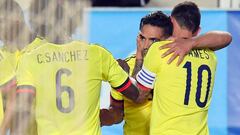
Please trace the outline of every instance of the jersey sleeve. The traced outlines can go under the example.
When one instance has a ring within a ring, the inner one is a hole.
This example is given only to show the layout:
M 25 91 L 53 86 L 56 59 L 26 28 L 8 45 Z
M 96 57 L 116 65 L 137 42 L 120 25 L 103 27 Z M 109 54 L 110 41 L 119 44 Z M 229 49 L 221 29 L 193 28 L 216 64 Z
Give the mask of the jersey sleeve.
M 33 78 L 34 74 L 33 75 L 34 71 L 33 72 L 34 68 L 34 65 L 32 65 L 31 59 L 28 58 L 32 58 L 26 54 L 24 54 L 20 56 L 19 61 L 17 67 L 16 74 L 17 82 L 17 86 L 26 86 L 24 85 L 30 86 L 28 85 L 32 86 L 36 86 L 35 85 Z
M 163 42 L 157 42 L 153 44 L 152 45 L 149 49 L 148 52 L 144 58 L 144 61 L 142 69 L 139 71 L 136 77 L 137 82 L 141 85 L 147 88 L 153 89 L 154 85 L 154 82 L 158 71 L 159 71 L 161 64 L 161 53 L 159 49 L 159 46 L 165 43 Z
M 9 54 L 8 56 L 5 52 L 6 55 L 3 54 L 5 53 L 0 52 L 0 72 L 1 70 L 0 75 L 0 85 L 3 85 L 7 83 L 12 80 L 15 76 L 15 72 L 17 60 L 16 53 L 12 54 L 8 53 Z
M 0 72 L 1 70 L 0 77 L 0 85 L 4 85 L 5 84 L 14 78 L 15 74 L 15 67 L 12 66 L 8 60 L 3 60 L 5 61 L 1 61 L 0 64 Z
M 36 49 L 42 45 L 46 43 L 47 43 L 47 41 L 41 37 L 36 37 L 33 42 L 32 42 L 28 45 L 24 47 L 21 51 L 22 55 L 24 53 L 32 52 L 31 51 Z
M 123 95 L 119 92 L 114 89 L 111 89 L 110 93 L 112 98 L 119 101 L 122 100 L 123 100 Z
M 129 77 L 128 79 L 128 74 L 119 66 L 117 61 L 113 58 L 112 54 L 107 51 L 104 49 L 103 48 L 102 57 L 102 65 L 103 79 L 109 82 L 112 87 L 119 91 L 119 90 L 123 90 L 123 88 L 126 88 L 126 85 L 129 85 L 130 81 Z
M 35 73 L 34 70 L 36 67 L 34 68 L 33 62 L 31 62 L 32 60 L 30 54 L 31 56 L 31 51 L 35 50 L 36 49 L 42 45 L 46 43 L 47 43 L 46 40 L 40 37 L 36 37 L 35 39 L 20 52 L 20 56 L 19 61 L 17 67 L 17 77 L 18 85 L 29 85 L 34 86 L 33 74 Z

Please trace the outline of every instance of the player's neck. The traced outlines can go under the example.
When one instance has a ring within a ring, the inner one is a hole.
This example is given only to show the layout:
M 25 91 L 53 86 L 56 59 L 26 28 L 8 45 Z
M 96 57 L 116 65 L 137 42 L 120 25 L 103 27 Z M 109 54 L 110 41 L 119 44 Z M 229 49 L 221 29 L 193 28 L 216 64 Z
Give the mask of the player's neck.
M 179 25 L 179 23 L 173 18 L 172 17 L 173 29 L 173 35 L 174 37 L 183 38 L 189 38 L 193 36 L 192 32 L 187 29 L 186 27 Z
M 189 38 L 193 36 L 192 32 L 191 32 L 186 29 L 176 29 L 173 31 L 173 35 L 174 37 L 185 38 Z

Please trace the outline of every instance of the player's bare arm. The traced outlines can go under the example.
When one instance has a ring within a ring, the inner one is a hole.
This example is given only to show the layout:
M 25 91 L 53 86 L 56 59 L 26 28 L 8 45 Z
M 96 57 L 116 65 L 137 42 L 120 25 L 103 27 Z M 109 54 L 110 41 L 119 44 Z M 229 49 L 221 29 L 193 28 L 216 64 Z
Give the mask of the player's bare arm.
M 27 133 L 27 129 L 31 128 L 30 123 L 32 117 L 30 116 L 33 115 L 32 107 L 33 101 L 35 97 L 35 88 L 31 86 L 18 86 L 16 92 L 17 92 L 16 97 L 16 103 L 17 101 L 16 108 L 16 118 L 13 129 L 13 135 L 23 135 Z
M 212 31 L 205 34 L 201 35 L 197 37 L 187 39 L 179 38 L 171 39 L 169 40 L 173 40 L 173 42 L 165 45 L 160 48 L 161 49 L 170 48 L 161 56 L 164 57 L 165 57 L 169 55 L 169 54 L 173 54 L 172 55 L 168 61 L 168 65 L 169 64 L 175 59 L 179 56 L 177 64 L 178 66 L 183 60 L 186 54 L 187 55 L 190 51 L 191 49 L 196 48 L 208 48 L 215 51 L 223 48 L 227 46 L 231 43 L 232 39 L 232 37 L 230 33 L 222 31 Z
M 195 39 L 195 44 L 193 44 L 193 48 L 208 48 L 214 51 L 216 51 L 223 48 L 227 47 L 231 42 L 232 41 L 232 37 L 230 33 L 229 32 L 219 31 L 212 31 L 210 32 L 209 32 L 205 34 L 201 35 Z
M 100 112 L 100 118 L 101 126 L 109 126 L 115 124 L 117 124 L 123 121 L 124 111 L 124 104 L 123 100 L 115 100 L 112 96 L 110 100 L 110 105 L 109 109 L 101 109 Z

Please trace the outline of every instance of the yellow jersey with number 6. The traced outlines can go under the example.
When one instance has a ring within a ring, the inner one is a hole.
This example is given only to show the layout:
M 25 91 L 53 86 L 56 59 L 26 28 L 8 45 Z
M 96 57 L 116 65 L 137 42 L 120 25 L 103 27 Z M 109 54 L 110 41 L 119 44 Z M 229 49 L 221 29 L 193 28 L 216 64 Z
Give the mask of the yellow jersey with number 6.
M 103 81 L 109 81 L 112 87 L 117 87 L 122 85 L 128 78 L 128 76 L 121 68 L 110 53 L 100 46 L 94 45 L 89 45 L 85 42 L 73 41 L 66 44 L 58 45 L 50 43 L 47 43 L 30 52 L 24 53 L 20 59 L 17 71 L 18 86 L 28 86 L 34 88 L 36 91 L 36 107 L 35 105 L 38 135 L 101 135 L 99 115 L 100 107 L 99 103 L 101 83 Z

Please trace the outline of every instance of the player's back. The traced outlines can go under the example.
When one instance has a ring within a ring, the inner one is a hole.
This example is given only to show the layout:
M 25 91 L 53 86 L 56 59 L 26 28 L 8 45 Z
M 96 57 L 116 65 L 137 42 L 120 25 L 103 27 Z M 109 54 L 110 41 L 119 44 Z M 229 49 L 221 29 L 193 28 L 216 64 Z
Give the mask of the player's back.
M 102 132 L 100 130 L 99 109 L 100 111 L 99 104 L 100 89 L 102 80 L 108 80 L 114 88 L 125 81 L 127 76 L 120 78 L 116 72 L 116 76 L 111 68 L 117 64 L 117 63 L 110 54 L 101 47 L 94 45 L 89 45 L 83 42 L 74 41 L 70 43 L 61 45 L 56 45 L 51 43 L 47 43 L 29 53 L 25 53 L 20 61 L 18 80 L 22 80 L 19 85 L 31 85 L 35 87 L 36 91 L 36 115 L 38 134 L 43 135 L 47 134 L 52 135 L 91 135 L 98 135 Z M 25 72 L 24 69 L 31 69 Z M 23 73 L 27 74 L 25 78 Z M 27 78 L 27 76 L 31 76 L 31 78 Z M 118 78 L 118 82 L 114 80 Z M 25 64 L 28 67 L 24 67 Z
M 205 135 L 209 134 L 207 122 L 208 110 L 212 96 L 212 92 L 216 67 L 216 57 L 213 51 L 207 49 L 203 49 L 193 50 L 187 55 L 181 65 L 176 66 L 176 59 L 172 64 L 168 65 L 167 62 L 170 56 L 163 59 L 162 60 L 161 55 L 167 50 L 159 50 L 159 46 L 160 46 L 168 42 L 160 42 L 152 45 L 145 59 L 147 63 L 143 66 L 149 67 L 148 63 L 152 62 L 153 69 L 149 68 L 156 72 L 156 78 L 154 86 L 154 93 L 150 131 L 151 134 L 172 135 Z

